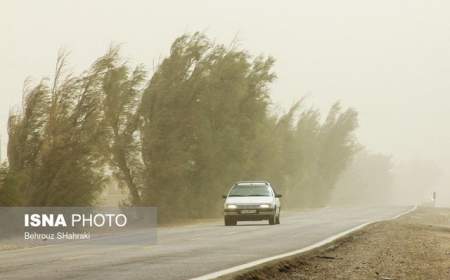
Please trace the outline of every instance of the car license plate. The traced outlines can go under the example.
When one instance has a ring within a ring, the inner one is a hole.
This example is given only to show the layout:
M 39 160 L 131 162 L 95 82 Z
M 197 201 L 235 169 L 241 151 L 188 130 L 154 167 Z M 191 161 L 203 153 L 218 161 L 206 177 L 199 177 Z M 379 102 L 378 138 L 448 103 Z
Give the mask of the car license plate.
M 244 214 L 252 214 L 258 212 L 255 210 L 241 210 L 241 213 Z

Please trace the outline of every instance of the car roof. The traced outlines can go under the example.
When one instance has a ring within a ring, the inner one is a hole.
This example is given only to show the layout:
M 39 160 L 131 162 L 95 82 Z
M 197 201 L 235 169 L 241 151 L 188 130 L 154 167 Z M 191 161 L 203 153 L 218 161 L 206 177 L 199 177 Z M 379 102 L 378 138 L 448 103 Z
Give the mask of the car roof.
M 270 186 L 270 183 L 266 181 L 240 181 L 235 184 L 236 185 L 259 185 L 263 184 L 269 186 Z

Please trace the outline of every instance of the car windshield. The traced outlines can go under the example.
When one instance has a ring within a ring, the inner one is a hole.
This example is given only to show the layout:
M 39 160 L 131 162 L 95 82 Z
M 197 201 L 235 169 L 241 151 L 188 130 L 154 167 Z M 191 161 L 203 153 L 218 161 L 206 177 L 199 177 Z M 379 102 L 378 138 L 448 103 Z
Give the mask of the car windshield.
M 230 197 L 249 196 L 271 196 L 271 193 L 268 187 L 264 184 L 254 184 L 250 185 L 237 185 L 233 187 L 229 194 Z

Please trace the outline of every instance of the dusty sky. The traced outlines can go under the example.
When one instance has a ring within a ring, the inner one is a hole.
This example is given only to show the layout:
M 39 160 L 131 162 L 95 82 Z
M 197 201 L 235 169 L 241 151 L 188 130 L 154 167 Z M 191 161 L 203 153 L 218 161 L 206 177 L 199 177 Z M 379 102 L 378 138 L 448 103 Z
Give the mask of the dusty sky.
M 273 86 L 273 98 L 283 109 L 304 95 L 308 96 L 307 102 L 325 110 L 336 100 L 341 100 L 344 105 L 356 108 L 360 114 L 359 140 L 371 150 L 394 155 L 396 160 L 422 158 L 450 164 L 450 49 L 450 1 L 418 0 L 405 1 L 395 0 L 364 1 L 360 0 L 272 1 L 132 1 L 113 1 L 109 0 L 83 1 L 44 0 L 34 1 L 0 0 L 0 96 L 0 126 L 4 141 L 6 119 L 11 107 L 20 103 L 23 81 L 28 75 L 36 79 L 52 73 L 57 51 L 61 46 L 72 50 L 71 61 L 75 69 L 83 69 L 104 52 L 111 42 L 123 43 L 123 54 L 134 62 L 142 62 L 149 66 L 160 57 L 166 55 L 171 41 L 185 32 L 204 31 L 218 42 L 229 43 L 236 35 L 243 47 L 253 52 L 273 55 L 277 60 L 276 68 L 279 78 Z

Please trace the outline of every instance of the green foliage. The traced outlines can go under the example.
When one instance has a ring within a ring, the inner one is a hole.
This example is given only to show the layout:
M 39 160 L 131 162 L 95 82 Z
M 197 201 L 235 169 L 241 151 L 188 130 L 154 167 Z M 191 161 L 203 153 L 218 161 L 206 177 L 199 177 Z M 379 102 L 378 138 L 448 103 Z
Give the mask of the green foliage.
M 113 47 L 86 72 L 78 76 L 64 73 L 64 55 L 58 60 L 55 78 L 51 86 L 46 79 L 26 92 L 22 110 L 10 117 L 8 150 L 9 168 L 0 187 L 0 192 L 7 192 L 16 205 L 89 205 L 94 203 L 105 176 L 111 172 L 130 191 L 130 204 L 158 206 L 161 220 L 212 216 L 219 214 L 222 206 L 220 195 L 226 192 L 233 182 L 240 180 L 270 180 L 283 195 L 287 206 L 295 207 L 324 205 L 338 177 L 357 150 L 353 133 L 357 126 L 357 114 L 353 109 L 342 110 L 339 104 L 333 105 L 324 122 L 316 109 L 303 110 L 301 101 L 293 105 L 286 114 L 276 115 L 270 112 L 270 86 L 276 77 L 273 71 L 274 58 L 252 55 L 242 49 L 215 44 L 201 33 L 178 37 L 171 46 L 170 53 L 155 70 L 148 84 L 143 66 L 132 68 L 119 57 L 119 48 Z
M 145 203 L 158 206 L 161 210 L 163 219 L 173 216 L 196 217 L 219 214 L 221 205 L 218 199 L 236 180 L 270 179 L 284 195 L 289 205 L 298 206 L 299 200 L 308 206 L 326 203 L 329 191 L 355 151 L 353 133 L 357 125 L 357 115 L 352 109 L 342 112 L 338 103 L 333 107 L 324 123 L 320 124 L 320 115 L 316 110 L 303 111 L 298 118 L 301 102 L 296 103 L 286 114 L 276 117 L 270 115 L 268 107 L 270 101 L 268 89 L 275 76 L 272 70 L 274 59 L 259 57 L 253 59 L 247 52 L 234 48 L 228 49 L 221 45 L 213 44 L 200 34 L 178 38 L 172 46 L 170 55 L 159 66 L 143 96 L 142 111 L 144 123 L 142 132 L 143 150 L 146 178 L 143 196 Z
M 8 155 L 10 167 L 8 176 L 15 178 L 16 189 L 21 195 L 23 204 L 29 206 L 74 206 L 91 205 L 94 201 L 102 186 L 104 162 L 100 148 L 104 138 L 104 132 L 100 124 L 104 114 L 101 109 L 101 96 L 99 80 L 100 72 L 94 68 L 77 77 L 65 72 L 65 66 L 66 54 L 61 54 L 57 60 L 55 78 L 51 84 L 46 80 L 26 91 L 21 111 L 10 115 L 8 130 L 9 134 Z
M 139 108 L 142 96 L 142 91 L 146 73 L 141 65 L 130 71 L 129 67 L 119 59 L 119 47 L 112 47 L 107 54 L 98 60 L 94 67 L 103 73 L 102 84 L 103 96 L 104 125 L 108 133 L 108 147 L 107 154 L 110 164 L 117 178 L 125 183 L 129 191 L 131 204 L 136 205 L 140 205 L 143 180 L 143 166 L 140 154 L 141 147 L 139 134 L 140 116 Z
M 142 111 L 144 119 L 143 134 L 143 155 L 147 177 L 144 198 L 148 203 L 159 206 L 168 217 L 172 211 L 190 216 L 203 216 L 206 209 L 219 209 L 216 198 L 229 187 L 233 181 L 246 177 L 253 164 L 254 147 L 258 141 L 260 129 L 266 120 L 269 99 L 267 89 L 268 85 L 275 77 L 271 70 L 273 59 L 260 57 L 253 60 L 246 52 L 212 44 L 202 35 L 197 33 L 192 36 L 183 36 L 176 40 L 172 46 L 170 56 L 163 61 L 153 76 L 143 98 Z M 199 206 L 199 197 L 203 203 Z
M 9 176 L 9 168 L 5 163 L 0 166 L 0 207 L 10 206 L 21 205 L 21 197 L 19 192 L 17 188 L 17 184 L 12 176 Z
M 325 121 L 321 123 L 319 111 L 313 109 L 301 110 L 302 100 L 291 107 L 287 113 L 280 116 L 274 124 L 272 129 L 267 130 L 266 135 L 271 135 L 272 139 L 266 142 L 266 146 L 262 150 L 262 163 L 258 170 L 263 172 L 259 174 L 274 183 L 278 190 L 284 194 L 284 203 L 289 207 L 303 207 L 322 206 L 328 203 L 329 196 L 339 175 L 351 160 L 358 147 L 354 139 L 353 133 L 357 126 L 357 116 L 354 110 L 350 109 L 342 111 L 339 104 L 335 104 L 331 109 Z

